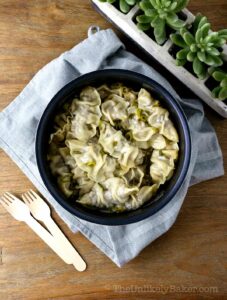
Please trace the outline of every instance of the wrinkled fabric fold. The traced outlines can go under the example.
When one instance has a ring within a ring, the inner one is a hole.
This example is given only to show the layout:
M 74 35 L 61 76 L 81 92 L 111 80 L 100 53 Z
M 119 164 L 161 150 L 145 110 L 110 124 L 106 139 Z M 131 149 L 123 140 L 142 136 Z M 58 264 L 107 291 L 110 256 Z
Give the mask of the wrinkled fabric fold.
M 143 248 L 170 229 L 176 219 L 183 202 L 189 186 L 224 174 L 222 154 L 214 130 L 204 115 L 202 104 L 196 99 L 180 99 L 172 87 L 159 73 L 126 50 L 124 46 L 112 30 L 103 30 L 91 36 L 81 43 L 52 61 L 41 69 L 12 103 L 0 113 L 0 146 L 22 170 L 53 207 L 73 232 L 79 231 L 85 236 L 120 267 L 138 255 Z M 62 87 L 82 74 L 97 70 L 110 68 L 131 70 L 145 75 L 155 80 L 165 87 L 180 103 L 188 119 L 192 140 L 192 157 L 187 177 L 179 191 L 169 203 L 154 215 L 142 221 L 133 224 L 121 226 L 106 226 L 89 223 L 74 216 L 62 208 L 49 193 L 42 182 L 36 163 L 35 150 L 35 137 L 38 123 L 42 114 L 50 100 Z

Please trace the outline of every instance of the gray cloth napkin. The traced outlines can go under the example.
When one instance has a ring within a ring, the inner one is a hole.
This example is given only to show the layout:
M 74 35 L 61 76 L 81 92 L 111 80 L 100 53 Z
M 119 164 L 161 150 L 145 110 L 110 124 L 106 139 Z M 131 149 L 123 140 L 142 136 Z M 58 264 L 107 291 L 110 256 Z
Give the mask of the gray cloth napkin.
M 120 267 L 138 255 L 141 250 L 168 230 L 175 221 L 187 192 L 189 185 L 223 175 L 223 164 L 222 155 L 215 132 L 208 121 L 204 116 L 203 107 L 198 100 L 185 99 L 181 100 L 171 86 L 160 74 L 133 55 L 125 50 L 124 46 L 112 30 L 105 30 L 96 33 L 81 43 L 52 61 L 39 71 L 20 94 L 5 110 L 0 113 L 0 146 L 12 159 L 16 163 L 54 208 L 62 219 L 66 222 L 73 232 L 80 231 L 102 251 Z M 69 213 L 60 206 L 47 191 L 42 181 L 36 164 L 35 149 L 35 136 L 39 120 L 45 108 L 53 96 L 66 84 L 82 74 L 100 69 L 108 68 L 118 68 L 130 70 L 149 76 L 164 86 L 181 104 L 188 118 L 192 139 L 192 157 L 187 177 L 182 186 L 173 199 L 167 205 L 154 215 L 140 222 L 123 226 L 105 226 L 93 224 L 80 219 Z

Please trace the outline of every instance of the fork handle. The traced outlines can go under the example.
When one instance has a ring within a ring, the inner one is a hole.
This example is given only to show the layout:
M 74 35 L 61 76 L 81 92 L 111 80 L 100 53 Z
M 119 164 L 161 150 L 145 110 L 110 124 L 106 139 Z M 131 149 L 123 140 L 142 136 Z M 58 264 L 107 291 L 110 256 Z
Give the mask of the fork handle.
M 33 217 L 29 217 L 24 221 L 40 238 L 57 254 L 65 263 L 69 264 L 71 263 L 68 258 L 66 254 L 62 251 L 61 247 L 56 241 L 51 234 L 38 223 Z
M 43 220 L 44 223 L 48 229 L 52 234 L 54 238 L 59 241 L 59 243 L 62 247 L 62 251 L 66 254 L 71 264 L 73 264 L 76 269 L 80 271 L 82 271 L 86 269 L 86 264 L 82 257 L 81 256 L 69 241 L 66 236 L 65 236 L 61 230 L 54 221 L 50 215 L 47 219 L 46 217 L 45 220 Z

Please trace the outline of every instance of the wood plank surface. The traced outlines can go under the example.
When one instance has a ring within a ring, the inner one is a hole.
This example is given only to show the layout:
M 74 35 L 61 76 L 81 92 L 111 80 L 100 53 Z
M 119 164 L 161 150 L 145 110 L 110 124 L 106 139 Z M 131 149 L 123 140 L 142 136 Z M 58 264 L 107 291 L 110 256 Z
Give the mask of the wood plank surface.
M 91 243 L 80 234 L 73 235 L 65 224 L 53 213 L 55 219 L 86 260 L 89 266 L 86 272 L 78 273 L 70 266 L 66 265 L 25 225 L 16 221 L 0 206 L 0 299 L 163 299 L 227 299 L 227 176 L 205 182 L 190 188 L 176 223 L 169 232 L 151 244 L 135 259 L 121 269 L 116 266 Z M 0 110 L 7 106 L 41 67 L 65 51 L 86 38 L 89 25 L 97 24 L 102 28 L 108 28 L 112 26 L 92 9 L 90 2 L 86 0 L 34 0 L 30 1 L 18 0 L 0 0 Z M 7 190 L 19 194 L 33 187 L 30 182 L 4 152 L 0 149 L 0 194 Z M 211 20 L 214 29 L 227 28 L 227 0 L 190 0 L 189 9 L 194 13 L 201 11 Z M 223 153 L 226 169 L 227 165 L 227 122 L 206 107 L 206 114 L 216 130 Z M 162 72 L 162 68 L 147 58 L 124 37 L 122 37 L 128 48 L 142 58 L 156 66 Z M 182 95 L 189 92 L 166 71 L 166 76 Z

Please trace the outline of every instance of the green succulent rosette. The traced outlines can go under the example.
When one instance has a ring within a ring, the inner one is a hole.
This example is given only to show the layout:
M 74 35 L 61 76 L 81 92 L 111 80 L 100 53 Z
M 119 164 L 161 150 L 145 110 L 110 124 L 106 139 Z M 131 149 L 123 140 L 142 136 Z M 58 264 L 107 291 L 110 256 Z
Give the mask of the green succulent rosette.
M 158 44 L 163 44 L 166 39 L 166 27 L 168 26 L 174 30 L 178 30 L 184 26 L 185 26 L 185 21 L 179 19 L 178 14 L 187 5 L 189 0 L 143 0 L 139 2 L 139 6 L 144 13 L 145 14 L 137 16 L 136 21 L 137 19 L 137 27 L 141 30 L 146 31 L 152 27 L 154 29 L 154 33 L 155 39 Z
M 212 91 L 212 96 L 215 98 L 217 98 L 222 101 L 227 100 L 227 72 L 224 71 L 220 69 L 216 68 L 211 68 L 210 67 L 209 72 L 214 79 L 219 83 L 217 87 L 215 87 Z
M 203 79 L 206 77 L 208 68 L 211 67 L 217 67 L 223 65 L 222 50 L 222 46 L 226 43 L 227 37 L 227 29 L 224 29 L 217 32 L 210 32 L 211 26 L 206 17 L 198 14 L 195 19 L 193 24 L 191 30 L 185 28 L 181 28 L 179 32 L 173 34 L 172 33 L 170 37 L 173 43 L 182 49 L 176 53 L 176 64 L 179 66 L 183 66 L 187 61 L 192 63 L 193 70 L 199 79 Z

